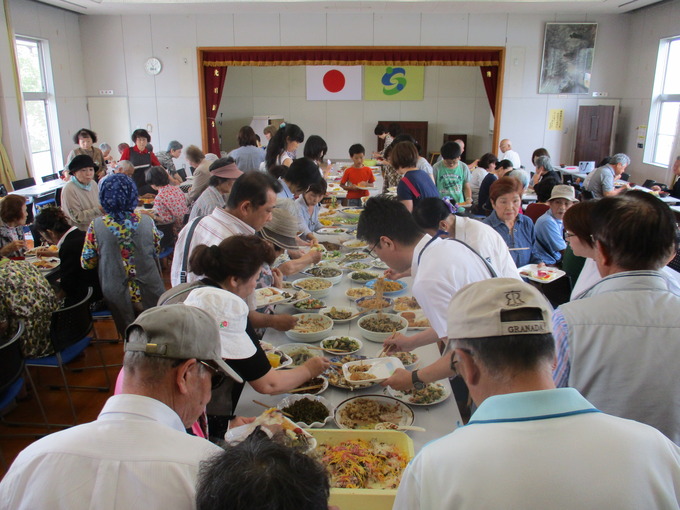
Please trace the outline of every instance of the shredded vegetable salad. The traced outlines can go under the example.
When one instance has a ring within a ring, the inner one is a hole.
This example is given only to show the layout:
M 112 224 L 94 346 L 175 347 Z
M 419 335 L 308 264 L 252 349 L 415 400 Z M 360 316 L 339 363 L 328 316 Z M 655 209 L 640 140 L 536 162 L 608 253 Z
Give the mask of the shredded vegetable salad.
M 331 478 L 331 487 L 336 488 L 342 488 L 397 489 L 402 473 L 407 464 L 406 456 L 395 446 L 381 442 L 375 439 L 368 441 L 361 439 L 344 441 L 334 446 L 322 445 L 320 447 L 322 457 L 321 462 L 328 467 Z

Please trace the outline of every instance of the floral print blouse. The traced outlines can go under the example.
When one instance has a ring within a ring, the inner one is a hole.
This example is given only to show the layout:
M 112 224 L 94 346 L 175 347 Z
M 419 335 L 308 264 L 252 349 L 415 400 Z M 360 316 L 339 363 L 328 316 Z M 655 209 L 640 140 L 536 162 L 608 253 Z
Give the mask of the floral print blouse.
M 0 258 L 0 324 L 7 323 L 7 327 L 1 336 L 3 343 L 16 333 L 18 321 L 24 319 L 25 331 L 20 339 L 23 357 L 41 357 L 53 354 L 50 338 L 50 329 L 52 312 L 58 309 L 58 303 L 55 293 L 48 282 L 38 269 L 23 261 L 13 261 L 6 258 Z
M 159 224 L 164 224 L 173 223 L 173 229 L 176 236 L 182 228 L 184 216 L 189 213 L 186 196 L 177 185 L 167 185 L 160 188 L 154 202 L 154 211 Z
M 104 215 L 102 219 L 106 227 L 118 238 L 121 255 L 128 280 L 128 287 L 132 303 L 141 303 L 142 299 L 138 281 L 134 256 L 134 248 L 132 242 L 132 235 L 141 217 L 136 213 L 128 213 L 122 224 L 117 222 L 111 215 Z M 87 231 L 81 259 L 81 266 L 85 269 L 95 269 L 98 265 L 99 258 L 98 251 L 98 245 L 94 229 L 94 223 L 92 223 Z M 157 255 L 160 251 L 161 233 L 154 226 L 154 247 Z

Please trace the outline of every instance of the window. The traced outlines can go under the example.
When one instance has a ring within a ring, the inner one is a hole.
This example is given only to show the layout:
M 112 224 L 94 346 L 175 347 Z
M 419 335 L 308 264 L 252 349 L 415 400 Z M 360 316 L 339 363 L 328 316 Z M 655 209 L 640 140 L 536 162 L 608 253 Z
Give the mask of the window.
M 47 41 L 17 37 L 16 42 L 17 61 L 23 100 L 25 123 L 30 151 L 33 176 L 37 178 L 54 173 L 63 167 L 62 158 L 58 136 L 58 127 Z
M 676 143 L 680 121 L 680 72 L 680 36 L 672 38 L 664 39 L 660 42 L 649 123 L 648 143 L 645 153 L 645 163 L 667 167 L 671 158 L 671 153 Z

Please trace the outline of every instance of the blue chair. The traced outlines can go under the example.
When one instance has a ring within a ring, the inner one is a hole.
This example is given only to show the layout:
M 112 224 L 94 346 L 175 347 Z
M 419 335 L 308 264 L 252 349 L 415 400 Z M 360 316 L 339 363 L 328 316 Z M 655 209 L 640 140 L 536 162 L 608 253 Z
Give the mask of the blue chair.
M 48 422 L 43 405 L 37 393 L 31 376 L 25 366 L 19 340 L 25 329 L 21 319 L 16 332 L 12 338 L 0 347 L 0 412 L 0 422 L 5 425 L 12 426 L 44 426 L 49 433 L 51 427 Z M 17 423 L 6 420 L 6 416 L 24 386 L 25 381 L 22 376 L 26 377 L 35 395 L 44 423 Z M 34 434 L 26 433 L 24 434 L 2 434 L 0 437 L 6 438 L 27 437 L 42 437 L 46 433 L 38 433 Z M 5 465 L 4 458 L 1 459 Z
M 107 386 L 83 386 L 69 385 L 66 375 L 67 365 L 79 356 L 91 343 L 92 339 L 89 335 L 93 327 L 93 322 L 89 307 L 89 302 L 93 292 L 91 286 L 86 296 L 77 304 L 53 312 L 50 331 L 51 341 L 55 354 L 50 356 L 26 359 L 26 365 L 30 367 L 59 368 L 64 386 L 51 386 L 50 389 L 65 389 L 73 417 L 73 424 L 51 424 L 55 426 L 62 426 L 66 427 L 77 424 L 77 417 L 71 394 L 71 389 L 88 389 L 106 392 L 110 391 L 111 383 L 105 362 L 99 346 L 95 344 L 102 364 L 96 368 L 103 368 Z M 72 368 L 71 371 L 82 370 L 95 367 Z

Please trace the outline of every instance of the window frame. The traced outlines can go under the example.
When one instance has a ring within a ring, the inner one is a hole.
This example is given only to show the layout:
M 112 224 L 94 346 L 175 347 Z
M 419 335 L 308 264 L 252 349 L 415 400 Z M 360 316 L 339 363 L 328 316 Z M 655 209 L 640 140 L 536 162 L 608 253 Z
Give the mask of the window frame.
M 663 168 L 668 168 L 670 162 L 674 161 L 674 156 L 671 152 L 671 160 L 664 163 L 655 161 L 655 156 L 659 139 L 659 125 L 661 118 L 662 106 L 666 103 L 680 103 L 680 93 L 674 94 L 668 94 L 664 93 L 665 82 L 669 72 L 669 57 L 671 44 L 677 40 L 680 45 L 680 35 L 665 38 L 660 41 L 653 87 L 653 91 L 646 140 L 645 149 L 643 159 L 643 163 Z M 677 146 L 678 138 L 680 135 L 680 115 L 679 117 L 674 137 L 672 147 Z
M 22 97 L 22 112 L 24 119 L 24 128 L 30 156 L 30 171 L 33 177 L 37 179 L 59 171 L 64 168 L 56 103 L 56 99 L 49 47 L 49 41 L 44 39 L 16 34 L 14 43 L 23 42 L 37 45 L 43 92 L 24 92 L 21 86 L 21 73 L 18 69 L 19 84 Z M 26 117 L 26 105 L 27 101 L 39 101 L 43 102 L 46 114 L 47 131 L 51 164 L 51 168 L 46 171 L 36 168 L 33 163 L 33 153 L 30 146 L 30 139 Z M 17 57 L 17 66 L 20 61 Z

